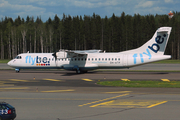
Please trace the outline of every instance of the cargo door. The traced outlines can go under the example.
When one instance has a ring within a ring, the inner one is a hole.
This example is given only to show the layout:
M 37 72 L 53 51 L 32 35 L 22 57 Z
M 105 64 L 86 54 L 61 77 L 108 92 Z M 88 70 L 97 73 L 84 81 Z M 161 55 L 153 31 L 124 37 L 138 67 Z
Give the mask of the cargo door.
M 127 66 L 128 64 L 128 57 L 125 53 L 123 56 L 123 66 Z

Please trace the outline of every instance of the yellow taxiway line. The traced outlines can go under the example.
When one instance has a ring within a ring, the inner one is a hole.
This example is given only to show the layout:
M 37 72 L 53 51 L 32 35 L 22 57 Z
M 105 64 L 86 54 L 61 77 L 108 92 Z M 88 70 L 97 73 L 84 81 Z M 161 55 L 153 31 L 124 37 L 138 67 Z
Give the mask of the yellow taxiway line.
M 27 87 L 12 87 L 10 88 L 0 88 L 1 90 L 5 89 L 3 90 L 10 90 L 23 89 L 30 89 Z
M 170 82 L 170 80 L 166 79 L 160 79 L 165 82 Z
M 131 81 L 128 79 L 120 79 L 123 81 Z
M 30 82 L 28 80 L 24 80 L 14 79 L 8 79 L 12 81 L 23 82 Z
M 124 93 L 128 93 L 133 91 L 117 91 L 113 92 L 104 92 L 107 93 L 112 94 L 110 93 L 114 94 L 112 93 L 119 93 L 117 94 Z
M 166 103 L 168 101 L 162 101 L 164 102 L 160 102 L 149 106 L 146 108 L 151 108 L 156 106 L 162 104 Z
M 78 106 L 80 107 L 92 104 L 105 101 L 108 100 L 113 99 L 124 96 L 128 95 L 130 94 L 121 94 L 123 95 L 119 95 L 114 97 L 107 98 L 100 100 L 88 103 L 80 105 Z
M 98 104 L 90 106 L 91 107 L 96 107 L 102 105 L 109 104 L 115 101 L 113 100 L 111 101 L 105 102 Z
M 117 108 L 151 108 L 162 104 L 168 102 L 166 101 L 156 101 L 146 100 L 148 101 L 142 100 L 143 101 L 139 100 L 122 100 L 118 99 L 120 100 L 113 100 L 105 102 L 104 102 L 90 106 L 91 107 L 102 107 Z
M 69 90 L 57 90 L 45 91 L 40 91 L 43 92 L 50 92 L 48 93 L 57 92 L 65 92 L 76 91 L 72 89 L 67 89 Z
M 42 79 L 45 80 L 58 82 L 62 80 L 50 79 Z
M 90 81 L 89 82 L 94 80 L 88 79 L 82 79 L 82 80 L 86 81 Z

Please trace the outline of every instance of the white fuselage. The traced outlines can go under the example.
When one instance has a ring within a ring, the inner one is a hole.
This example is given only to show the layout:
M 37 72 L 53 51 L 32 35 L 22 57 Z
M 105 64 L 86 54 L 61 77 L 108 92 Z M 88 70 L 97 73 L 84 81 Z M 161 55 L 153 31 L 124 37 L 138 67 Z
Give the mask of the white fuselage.
M 20 69 L 32 69 L 30 68 L 37 69 L 63 69 L 72 70 L 74 66 L 77 66 L 82 69 L 87 69 L 87 70 L 91 69 L 106 68 L 112 67 L 110 68 L 118 68 L 127 67 L 127 63 L 125 59 L 123 63 L 123 54 L 117 53 L 88 53 L 87 56 L 78 57 L 68 58 L 60 58 L 54 59 L 56 58 L 51 55 L 54 53 L 25 53 L 23 54 L 19 54 L 19 59 L 16 58 L 10 61 L 8 64 L 9 65 L 12 67 Z
M 78 57 L 70 58 L 60 58 L 54 59 L 56 58 L 51 55 L 54 53 L 26 53 L 22 54 L 19 54 L 19 59 L 16 58 L 12 60 L 7 64 L 17 69 L 61 69 L 72 70 L 76 70 L 76 66 L 77 67 L 81 70 L 85 70 L 102 69 L 115 69 L 128 68 L 134 66 L 136 66 L 142 64 L 156 61 L 160 60 L 167 59 L 171 58 L 171 56 L 165 56 L 167 55 L 159 56 L 157 58 L 157 56 L 149 58 L 149 56 L 144 54 L 144 56 L 142 57 L 140 56 L 134 57 L 133 58 L 134 54 L 130 54 L 112 53 L 88 53 L 87 56 Z

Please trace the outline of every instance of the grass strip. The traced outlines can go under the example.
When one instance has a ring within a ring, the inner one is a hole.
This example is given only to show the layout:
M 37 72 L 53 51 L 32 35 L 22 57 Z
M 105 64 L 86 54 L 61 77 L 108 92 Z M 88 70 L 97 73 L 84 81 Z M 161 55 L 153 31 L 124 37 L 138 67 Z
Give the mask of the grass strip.
M 163 61 L 153 62 L 156 64 L 180 64 L 180 60 L 161 60 Z
M 103 71 L 108 72 L 145 72 L 143 73 L 148 72 L 159 72 L 163 74 L 163 73 L 172 72 L 180 72 L 180 70 L 133 70 L 119 69 L 111 69 L 113 70 L 109 69 L 110 70 L 102 69 L 98 69 L 96 70 L 92 70 L 95 71 L 101 71 L 105 72 Z
M 120 81 L 105 81 L 97 82 L 97 84 L 105 86 L 109 86 L 122 87 L 137 87 L 135 88 L 139 87 L 152 88 L 180 88 L 180 81 L 173 81 L 167 82 L 161 81 L 157 81 L 151 80 L 153 81 L 148 80 L 147 82 L 147 80 L 137 81 L 124 81 L 118 80 Z
M 11 60 L 7 59 L 4 59 L 2 60 L 1 58 L 0 63 L 7 63 Z

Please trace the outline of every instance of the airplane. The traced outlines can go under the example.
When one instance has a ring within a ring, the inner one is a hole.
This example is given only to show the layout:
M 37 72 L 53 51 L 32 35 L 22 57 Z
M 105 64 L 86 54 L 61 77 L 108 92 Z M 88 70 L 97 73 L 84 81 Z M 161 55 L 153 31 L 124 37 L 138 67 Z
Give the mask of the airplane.
M 162 60 L 169 59 L 171 58 L 171 55 L 164 55 L 164 53 L 170 34 L 172 28 L 170 27 L 160 27 L 159 30 L 158 28 L 152 38 L 143 45 L 140 47 L 135 49 L 119 52 L 104 52 L 100 50 L 74 50 L 76 51 L 68 50 L 61 50 L 57 52 L 53 53 L 23 53 L 18 55 L 13 59 L 7 63 L 10 66 L 14 68 L 16 72 L 19 72 L 21 68 L 22 69 L 63 69 L 67 70 L 76 71 L 76 73 L 82 73 L 86 72 L 90 70 L 101 69 L 117 69 L 128 68 L 144 64 Z

